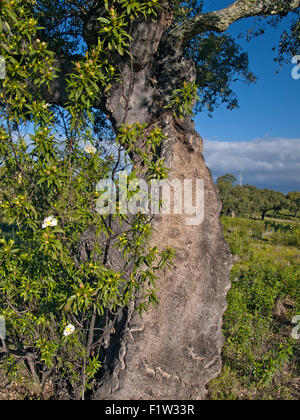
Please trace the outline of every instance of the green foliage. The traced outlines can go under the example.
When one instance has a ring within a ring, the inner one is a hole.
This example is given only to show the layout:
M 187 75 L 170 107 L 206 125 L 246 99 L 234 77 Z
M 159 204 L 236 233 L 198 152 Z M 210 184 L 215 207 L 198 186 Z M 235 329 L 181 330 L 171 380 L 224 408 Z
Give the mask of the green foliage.
M 265 222 L 238 218 L 234 219 L 223 216 L 222 222 L 227 240 L 232 248 L 236 242 L 237 236 L 247 244 L 248 251 L 240 252 L 245 249 L 241 246 L 238 250 L 239 259 L 234 266 L 231 273 L 232 286 L 228 296 L 228 308 L 225 314 L 223 328 L 225 339 L 225 345 L 223 351 L 223 360 L 224 366 L 221 376 L 212 382 L 210 386 L 210 399 L 227 399 L 231 400 L 250 399 L 297 399 L 297 395 L 294 385 L 298 378 L 297 365 L 299 361 L 299 355 L 297 351 L 297 342 L 291 338 L 292 326 L 291 321 L 294 315 L 299 314 L 300 306 L 299 294 L 300 278 L 299 252 L 293 248 L 276 247 L 270 237 L 265 235 L 272 229 L 280 230 L 288 236 L 287 223 L 274 223 L 269 221 Z M 266 245 L 265 238 L 269 241 Z
M 99 214 L 95 208 L 100 195 L 95 186 L 100 179 L 115 181 L 117 172 L 133 166 L 127 179 L 135 181 L 137 174 L 145 179 L 166 178 L 168 171 L 157 152 L 164 137 L 160 129 L 140 125 L 122 126 L 114 135 L 116 148 L 113 153 L 95 141 L 97 121 L 103 122 L 91 105 L 110 91 L 113 82 L 117 81 L 120 69 L 112 65 L 111 57 L 130 55 L 129 45 L 132 22 L 136 19 L 155 19 L 160 9 L 159 1 L 113 0 L 102 2 L 69 1 L 4 0 L 1 4 L 0 15 L 1 30 L 0 37 L 1 54 L 6 60 L 7 78 L 1 81 L 0 104 L 0 182 L 1 186 L 0 209 L 0 315 L 5 317 L 7 328 L 7 340 L 1 340 L 1 366 L 5 367 L 11 376 L 22 375 L 25 367 L 42 389 L 49 377 L 61 388 L 68 389 L 75 398 L 83 398 L 87 390 L 92 390 L 103 361 L 103 341 L 113 333 L 117 317 L 139 295 L 141 299 L 138 309 L 141 315 L 152 305 L 158 303 L 156 281 L 160 271 L 170 267 L 173 251 L 150 247 L 151 225 L 146 215 L 140 213 L 132 218 L 123 217 L 118 208 L 116 214 Z M 236 319 L 240 321 L 240 330 L 232 323 L 227 328 L 237 329 L 237 340 L 232 342 L 231 353 L 236 354 L 237 366 L 244 366 L 241 352 L 246 351 L 246 375 L 266 384 L 286 361 L 291 351 L 289 346 L 269 349 L 265 356 L 249 353 L 254 337 L 259 341 L 270 323 L 273 304 L 288 294 L 296 300 L 299 284 L 298 271 L 277 269 L 269 276 L 270 262 L 266 267 L 251 259 L 252 266 L 240 273 L 242 290 L 233 289 L 231 305 L 236 305 Z M 229 37 L 207 36 L 193 40 L 184 53 L 197 62 L 201 105 L 211 110 L 216 104 L 218 95 L 232 106 L 236 104 L 229 86 L 236 73 L 252 82 L 253 75 L 248 72 L 246 57 Z M 64 111 L 46 102 L 43 98 L 55 76 L 55 56 L 73 57 L 75 70 L 67 80 L 68 105 Z M 175 91 L 171 105 L 179 118 L 191 112 L 198 85 L 186 83 Z M 91 12 L 90 6 L 103 9 L 94 38 L 85 54 L 73 56 L 85 47 L 85 23 L 83 17 Z M 203 4 L 195 1 L 181 2 L 170 2 L 175 13 L 175 25 L 199 12 Z M 124 263 L 124 269 L 114 270 L 108 263 L 108 253 L 111 245 L 118 251 Z M 242 241 L 242 234 L 237 233 L 231 244 L 236 253 L 247 254 L 249 245 Z M 130 161 L 133 152 L 139 161 Z M 125 229 L 114 231 L 114 225 Z M 229 307 L 228 320 L 233 316 Z
M 38 31 L 38 37 L 48 45 L 50 50 L 55 51 L 58 55 L 70 58 L 75 54 L 81 54 L 86 48 L 85 27 L 86 19 L 95 10 L 101 11 L 100 25 L 101 39 L 111 52 L 116 51 L 121 55 L 126 54 L 133 20 L 137 18 L 155 19 L 161 8 L 160 2 L 156 0 L 148 1 L 127 0 L 121 1 L 111 0 L 103 2 L 78 0 L 74 1 L 50 0 L 38 0 L 31 3 L 31 10 L 33 15 L 39 22 L 44 29 Z M 236 40 L 227 34 L 218 34 L 210 33 L 196 37 L 187 44 L 184 54 L 186 58 L 190 58 L 196 63 L 197 77 L 196 83 L 199 88 L 199 100 L 196 107 L 196 112 L 208 111 L 210 115 L 220 104 L 226 104 L 229 109 L 235 109 L 238 105 L 238 100 L 232 86 L 238 79 L 249 84 L 256 81 L 256 77 L 249 69 L 248 54 L 241 49 Z M 201 13 L 203 9 L 204 0 L 190 0 L 186 1 L 170 0 L 169 2 L 174 14 L 173 27 L 179 25 Z M 299 36 L 298 11 L 296 11 L 291 26 L 291 31 L 283 33 L 282 39 L 279 47 L 279 60 L 298 53 Z M 272 24 L 277 24 L 283 17 L 270 19 Z M 251 33 L 256 32 L 263 33 L 262 29 L 255 32 L 252 27 Z M 106 14 L 101 12 L 106 7 Z M 213 6 L 210 2 L 209 7 Z
M 299 224 L 290 222 L 282 223 L 267 221 L 266 225 L 272 233 L 269 237 L 269 239 L 273 244 L 278 245 L 288 246 L 292 246 L 300 248 L 300 228 Z
M 300 14 L 299 10 L 295 10 L 292 14 L 292 18 L 290 20 L 290 26 L 289 30 L 284 30 L 280 40 L 279 46 L 277 48 L 277 52 L 278 54 L 275 60 L 280 63 L 285 62 L 290 62 L 291 57 L 295 56 L 295 55 L 299 54 L 300 44 Z M 281 19 L 271 23 L 276 25 Z M 275 46 L 273 49 L 276 50 Z
M 248 379 L 263 385 L 268 382 L 289 358 L 292 354 L 292 340 L 288 339 L 285 343 L 273 344 L 268 351 L 276 327 L 273 317 L 275 306 L 279 299 L 284 300 L 288 296 L 287 291 L 294 291 L 299 285 L 299 267 L 295 272 L 295 267 L 290 268 L 274 262 L 272 259 L 262 261 L 254 259 L 250 260 L 249 266 L 240 268 L 236 267 L 232 272 L 233 285 L 228 297 L 229 307 L 225 317 L 224 328 L 228 341 L 224 353 L 225 359 L 230 360 Z
M 298 191 L 291 191 L 293 192 L 289 192 L 286 196 L 288 209 L 294 214 L 296 218 L 297 216 L 300 211 L 300 192 Z
M 216 183 L 219 195 L 222 202 L 222 210 L 225 214 L 236 209 L 237 203 L 237 198 L 234 193 L 235 191 L 234 186 L 237 180 L 234 176 L 230 174 L 227 174 L 223 176 L 218 178 Z
M 100 179 L 115 180 L 115 173 L 132 164 L 128 154 L 133 150 L 142 160 L 139 176 L 160 178 L 166 176 L 167 170 L 157 158 L 156 151 L 164 137 L 160 129 L 146 130 L 146 126 L 122 127 L 116 135 L 117 153 L 112 154 L 95 142 L 93 127 L 95 115 L 91 107 L 92 101 L 108 89 L 116 74 L 110 64 L 104 41 L 100 41 L 75 64 L 76 71 L 68 79 L 68 105 L 64 114 L 43 100 L 39 91 L 47 88 L 54 77 L 54 54 L 48 50 L 47 42 L 37 39 L 37 22 L 32 16 L 32 10 L 36 5 L 35 1 L 12 0 L 1 7 L 1 22 L 5 30 L 0 35 L 0 39 L 7 65 L 7 78 L 1 81 L 0 170 L 1 195 L 0 210 L 0 314 L 5 317 L 7 328 L 7 341 L 2 344 L 1 365 L 12 375 L 21 375 L 25 365 L 42 389 L 49 376 L 60 386 L 68 388 L 76 398 L 83 398 L 86 391 L 93 388 L 95 376 L 102 365 L 104 332 L 110 336 L 117 316 L 139 295 L 141 299 L 137 309 L 141 315 L 153 304 L 158 304 L 156 281 L 159 272 L 171 266 L 172 249 L 160 250 L 149 245 L 152 230 L 149 217 L 141 213 L 126 219 L 118 210 L 116 214 L 99 214 L 96 209 L 99 193 L 95 188 Z M 116 271 L 109 267 L 107 255 L 113 245 L 123 260 L 124 269 Z M 121 37 L 112 38 L 111 48 L 121 54 L 122 41 L 118 44 L 114 39 L 123 39 L 121 26 L 114 27 Z M 156 2 L 147 2 L 139 12 L 149 16 Z M 115 232 L 113 226 L 124 225 L 124 233 Z M 139 149 L 145 145 L 136 142 L 141 137 L 145 139 L 146 151 Z M 28 89 L 28 81 L 32 81 L 36 88 Z M 64 124 L 63 136 L 59 124 L 60 118 Z M 137 11 L 125 9 L 129 16 Z M 156 159 L 156 167 L 151 163 Z M 88 243 L 85 248 L 84 237 Z M 126 157 L 123 148 L 127 148 Z
M 173 98 L 171 98 L 170 103 L 164 108 L 170 108 L 174 110 L 174 115 L 179 118 L 183 119 L 187 115 L 193 115 L 193 109 L 195 101 L 199 98 L 197 94 L 197 86 L 193 81 L 192 83 L 188 82 L 184 82 L 183 86 L 179 89 L 175 89 L 173 92 Z
M 186 51 L 187 57 L 193 59 L 196 63 L 197 77 L 196 82 L 199 87 L 199 101 L 197 102 L 196 111 L 201 112 L 205 110 L 210 114 L 217 108 L 220 103 L 226 104 L 227 108 L 232 110 L 238 107 L 238 99 L 232 88 L 233 82 L 239 79 L 249 84 L 256 81 L 256 77 L 248 68 L 249 65 L 248 54 L 241 51 L 241 48 L 232 37 L 227 34 L 218 35 L 211 32 L 211 34 L 198 36 L 191 41 L 187 47 Z
M 119 55 L 128 54 L 128 46 L 133 20 L 137 18 L 155 19 L 161 8 L 159 0 L 146 1 L 128 0 L 121 1 L 111 0 L 101 3 L 94 1 L 87 2 L 80 0 L 69 2 L 58 0 L 37 0 L 32 7 L 32 12 L 35 17 L 45 29 L 38 31 L 38 37 L 48 45 L 50 50 L 55 51 L 58 55 L 71 58 L 75 54 L 81 54 L 86 45 L 85 32 L 85 24 L 82 15 L 89 16 L 92 10 L 106 8 L 106 13 L 101 13 L 99 20 L 101 40 L 112 54 L 115 50 Z M 238 106 L 237 98 L 232 88 L 233 81 L 240 80 L 250 83 L 256 80 L 254 75 L 248 68 L 248 53 L 242 52 L 240 47 L 233 38 L 227 35 L 210 34 L 197 37 L 188 44 L 184 53 L 186 58 L 190 58 L 196 63 L 198 92 L 199 98 L 195 110 L 199 112 L 204 110 L 210 113 L 221 103 L 226 103 L 229 109 L 233 109 Z M 170 0 L 169 3 L 173 10 L 174 16 L 173 26 L 176 26 L 202 12 L 204 1 L 194 0 L 184 1 Z M 96 35 L 93 43 L 97 41 Z
M 238 107 L 238 99 L 232 87 L 233 83 L 237 80 L 241 80 L 249 84 L 256 81 L 256 77 L 249 69 L 249 65 L 248 54 L 241 49 L 236 40 L 227 34 L 218 34 L 210 33 L 200 35 L 191 40 L 186 46 L 185 51 L 185 57 L 193 60 L 196 65 L 197 76 L 196 83 L 198 87 L 198 100 L 194 111 L 199 112 L 207 111 L 210 115 L 220 104 L 226 104 L 227 108 L 232 110 Z M 203 12 L 203 7 L 206 2 L 195 0 L 186 1 L 172 0 L 170 3 L 174 12 L 174 19 L 173 26 L 177 26 Z M 216 4 L 215 10 L 219 9 Z M 209 4 L 210 7 L 215 5 Z
M 262 217 L 263 221 L 264 220 L 266 213 L 270 210 L 279 210 L 283 208 L 286 204 L 285 197 L 281 192 L 274 191 L 267 189 L 264 189 L 260 190 L 254 190 L 254 192 L 257 204 L 257 210 L 261 213 Z
M 153 179 L 165 179 L 168 173 L 168 169 L 164 165 L 164 158 L 158 157 L 157 152 L 161 144 L 165 137 L 162 131 L 159 127 L 154 127 L 149 131 L 146 124 L 142 125 L 136 122 L 136 124 L 127 126 L 123 125 L 120 128 L 116 139 L 116 143 L 122 146 L 126 146 L 126 155 L 134 154 L 136 157 L 136 161 L 134 167 L 133 176 L 142 175 L 141 168 L 142 168 L 143 174 L 148 180 Z
M 243 186 L 235 185 L 237 180 L 232 174 L 227 174 L 218 178 L 216 182 L 220 198 L 222 202 L 222 214 L 227 215 L 231 212 L 238 216 L 250 216 L 259 215 L 263 221 L 268 211 L 272 210 L 277 212 L 285 208 L 290 208 L 294 205 L 288 195 L 286 196 L 280 192 L 267 189 L 259 189 L 254 186 L 248 185 Z
M 33 3 L 32 12 L 44 28 L 39 34 L 40 38 L 47 42 L 51 49 L 59 55 L 66 57 L 72 57 L 73 54 L 80 54 L 85 47 L 85 41 L 83 37 L 84 31 L 84 22 L 83 15 L 87 16 L 94 8 L 105 7 L 108 13 L 107 18 L 101 22 L 104 26 L 102 27 L 101 32 L 108 44 L 111 50 L 116 50 L 123 55 L 128 45 L 129 34 L 129 29 L 132 19 L 141 17 L 150 18 L 155 17 L 160 7 L 159 1 L 153 0 L 144 2 L 132 0 L 117 1 L 113 0 L 100 3 L 93 1 L 86 2 L 85 0 L 68 1 L 56 0 L 38 0 Z
M 202 12 L 203 7 L 204 3 L 204 0 L 191 0 L 187 1 L 175 0 L 170 0 L 169 2 L 173 10 L 174 14 L 174 21 L 173 25 L 179 25 L 186 21 L 188 19 L 189 19 Z

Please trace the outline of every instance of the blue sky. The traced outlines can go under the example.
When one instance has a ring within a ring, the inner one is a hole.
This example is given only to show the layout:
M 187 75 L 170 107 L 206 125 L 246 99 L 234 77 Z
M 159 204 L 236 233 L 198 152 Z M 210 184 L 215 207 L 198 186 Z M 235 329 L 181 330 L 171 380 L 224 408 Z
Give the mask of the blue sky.
M 232 173 L 238 177 L 242 174 L 244 183 L 248 182 L 262 188 L 270 188 L 287 192 L 294 189 L 300 190 L 300 136 L 299 113 L 300 80 L 293 79 L 291 75 L 293 64 L 289 63 L 280 70 L 279 65 L 274 62 L 275 52 L 271 49 L 278 46 L 280 35 L 284 29 L 288 29 L 288 21 L 284 21 L 276 29 L 268 25 L 265 34 L 248 42 L 242 38 L 239 43 L 249 54 L 250 68 L 258 78 L 255 84 L 248 85 L 241 82 L 235 83 L 234 89 L 238 96 L 240 109 L 232 111 L 227 110 L 225 106 L 221 106 L 213 114 L 212 118 L 203 113 L 196 116 L 195 121 L 197 130 L 205 140 L 204 154 L 208 165 L 212 171 L 215 178 L 227 172 Z M 228 32 L 236 36 L 253 26 L 253 19 L 246 19 L 233 24 Z M 225 7 L 233 2 L 229 0 L 207 0 L 208 10 L 214 10 Z M 245 165 L 245 155 L 251 150 L 253 161 Z M 289 160 L 288 155 L 292 156 L 293 166 Z M 217 153 L 222 150 L 221 155 Z

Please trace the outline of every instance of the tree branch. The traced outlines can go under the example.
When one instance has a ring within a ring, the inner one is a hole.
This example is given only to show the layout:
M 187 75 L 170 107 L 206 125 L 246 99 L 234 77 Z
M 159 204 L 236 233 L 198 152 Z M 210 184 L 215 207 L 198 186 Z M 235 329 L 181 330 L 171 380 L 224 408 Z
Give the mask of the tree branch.
M 196 36 L 207 31 L 212 31 L 220 33 L 226 31 L 231 24 L 241 19 L 255 16 L 284 15 L 293 10 L 297 9 L 300 5 L 300 0 L 238 0 L 226 8 L 220 10 L 198 15 L 186 22 L 170 31 L 168 36 L 175 38 L 179 43 L 184 44 Z

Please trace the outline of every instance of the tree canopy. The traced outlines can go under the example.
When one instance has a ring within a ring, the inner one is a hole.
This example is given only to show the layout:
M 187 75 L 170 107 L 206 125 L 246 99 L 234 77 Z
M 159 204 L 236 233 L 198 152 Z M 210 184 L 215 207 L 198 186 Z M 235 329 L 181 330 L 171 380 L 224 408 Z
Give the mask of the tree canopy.
M 160 13 L 162 8 L 171 7 L 173 15 L 172 23 L 164 35 L 165 41 L 172 39 L 184 46 L 184 57 L 192 59 L 196 66 L 197 77 L 196 81 L 200 98 L 197 102 L 196 111 L 206 110 L 210 113 L 221 103 L 225 103 L 228 108 L 232 109 L 238 106 L 238 99 L 234 91 L 233 82 L 239 79 L 249 84 L 257 80 L 249 68 L 248 54 L 239 47 L 238 41 L 228 34 L 223 33 L 232 23 L 247 17 L 254 17 L 258 19 L 254 32 L 258 33 L 261 22 L 260 18 L 270 16 L 269 23 L 275 25 L 292 10 L 294 15 L 290 29 L 284 32 L 279 46 L 277 59 L 281 61 L 288 56 L 297 54 L 299 47 L 299 5 L 298 0 L 260 1 L 239 0 L 223 10 L 218 10 L 208 13 L 202 13 L 205 0 L 175 1 L 153 1 L 146 3 L 139 1 L 126 2 L 113 0 L 102 3 L 96 0 L 87 1 L 75 0 L 69 1 L 55 0 L 31 2 L 27 3 L 42 29 L 37 32 L 39 39 L 46 42 L 50 49 L 56 52 L 57 56 L 71 61 L 80 57 L 97 39 L 97 19 L 109 15 L 109 7 L 113 6 L 118 18 L 118 26 L 123 31 L 118 40 L 127 44 L 129 40 L 125 34 L 130 34 L 134 19 L 152 12 Z M 133 18 L 127 19 L 132 12 Z M 107 10 L 103 7 L 107 4 Z M 253 29 L 248 33 L 253 33 Z
M 279 191 L 270 190 L 266 188 L 260 189 L 248 184 L 244 186 L 237 185 L 237 180 L 232 174 L 226 174 L 226 175 L 219 177 L 216 182 L 218 190 L 222 203 L 222 213 L 240 216 L 245 216 L 260 215 L 262 219 L 264 219 L 268 211 L 272 211 L 278 212 L 281 210 L 286 210 L 292 212 L 296 217 L 299 211 L 300 197 L 300 191 L 292 191 L 285 195 Z

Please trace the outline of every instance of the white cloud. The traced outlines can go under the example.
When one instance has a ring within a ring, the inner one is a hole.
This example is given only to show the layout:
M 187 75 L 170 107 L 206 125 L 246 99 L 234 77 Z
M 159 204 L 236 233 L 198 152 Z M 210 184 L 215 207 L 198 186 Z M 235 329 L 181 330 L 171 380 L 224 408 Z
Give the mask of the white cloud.
M 247 142 L 227 142 L 204 140 L 204 153 L 207 165 L 212 171 L 214 178 L 230 173 L 234 175 L 238 178 L 242 174 L 244 184 L 247 183 L 262 188 L 268 188 L 281 191 L 285 193 L 292 190 L 300 190 L 300 139 L 272 138 L 265 138 L 263 139 L 257 139 Z

